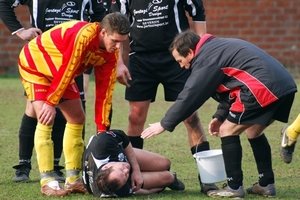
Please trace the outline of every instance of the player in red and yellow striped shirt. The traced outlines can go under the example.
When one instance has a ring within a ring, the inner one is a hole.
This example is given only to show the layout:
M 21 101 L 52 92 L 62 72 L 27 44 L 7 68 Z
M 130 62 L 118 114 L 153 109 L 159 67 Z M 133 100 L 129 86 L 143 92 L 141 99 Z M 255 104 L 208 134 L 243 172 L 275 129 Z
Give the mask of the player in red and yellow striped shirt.
M 81 167 L 81 160 L 84 144 L 82 138 L 82 131 L 85 119 L 85 115 L 80 100 L 80 96 L 74 78 L 81 74 L 91 66 L 94 66 L 95 71 L 96 91 L 95 114 L 95 120 L 98 131 L 104 131 L 109 124 L 108 116 L 111 108 L 112 94 L 116 80 L 116 67 L 121 43 L 127 39 L 130 25 L 127 17 L 119 13 L 113 13 L 106 16 L 101 23 L 101 28 L 99 23 L 91 23 L 79 21 L 72 21 L 61 24 L 45 32 L 24 46 L 20 54 L 19 61 L 19 69 L 22 82 L 28 98 L 32 103 L 38 119 L 38 123 L 35 134 L 35 146 L 39 168 L 41 175 L 42 194 L 53 196 L 64 196 L 68 194 L 68 191 L 83 183 L 78 180 Z M 53 167 L 53 143 L 51 139 L 51 135 L 52 127 L 55 115 L 55 106 L 59 106 L 67 121 L 64 136 L 63 146 L 65 157 L 66 174 L 67 178 L 64 191 L 52 175 Z M 80 192 L 85 193 L 84 188 Z

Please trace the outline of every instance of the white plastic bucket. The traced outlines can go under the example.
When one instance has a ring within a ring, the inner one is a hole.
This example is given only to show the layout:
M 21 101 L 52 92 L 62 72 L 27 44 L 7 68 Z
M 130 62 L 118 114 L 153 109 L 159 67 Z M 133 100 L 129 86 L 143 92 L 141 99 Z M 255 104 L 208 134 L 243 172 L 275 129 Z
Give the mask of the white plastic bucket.
M 221 149 L 214 149 L 216 150 L 211 150 L 203 151 L 196 153 L 193 155 L 197 162 L 198 169 L 202 183 L 214 183 L 221 182 L 227 179 L 224 163 L 224 162 Z

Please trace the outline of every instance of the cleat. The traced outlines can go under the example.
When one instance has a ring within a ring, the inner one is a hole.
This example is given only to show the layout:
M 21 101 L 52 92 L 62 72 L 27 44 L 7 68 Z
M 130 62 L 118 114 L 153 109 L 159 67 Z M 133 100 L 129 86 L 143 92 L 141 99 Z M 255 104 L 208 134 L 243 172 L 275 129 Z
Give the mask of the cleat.
M 286 132 L 287 127 L 284 127 L 281 132 L 282 140 L 280 148 L 280 154 L 283 161 L 288 164 L 291 163 L 293 154 L 297 140 L 289 138 L 289 137 Z
M 30 180 L 29 175 L 31 168 L 31 164 L 27 163 L 25 164 L 21 164 L 13 166 L 14 169 L 16 169 L 15 175 L 13 179 L 14 182 L 29 182 Z
M 87 189 L 85 188 L 83 183 L 82 178 L 78 178 L 77 180 L 72 183 L 70 183 L 66 182 L 65 185 L 65 190 L 69 191 L 71 193 L 80 193 L 87 194 L 89 193 Z
M 199 173 L 198 175 L 198 179 L 200 184 L 200 188 L 201 188 L 200 192 L 204 194 L 207 194 L 208 191 L 213 190 L 218 190 L 219 188 L 213 183 L 202 183 Z
M 176 173 L 173 173 L 174 179 L 173 183 L 167 187 L 170 188 L 172 190 L 178 190 L 176 191 L 184 190 L 185 188 L 185 186 L 183 182 L 177 178 L 177 177 Z
M 245 193 L 243 189 L 243 186 L 241 186 L 236 190 L 232 189 L 226 184 L 224 184 L 223 188 L 219 190 L 211 190 L 207 192 L 207 195 L 211 197 L 224 197 L 237 199 L 241 199 L 245 197 Z
M 45 185 L 41 188 L 42 195 L 47 196 L 54 196 L 61 197 L 65 196 L 69 194 L 69 192 L 65 190 L 59 185 L 58 181 L 54 180 L 53 180 L 51 181 L 50 181 Z
M 207 194 L 208 191 L 214 190 L 218 190 L 219 188 L 213 183 L 209 184 L 203 183 L 201 183 L 201 188 L 200 192 L 204 194 Z
M 252 187 L 247 188 L 247 190 L 246 190 L 248 194 L 256 194 L 261 195 L 265 197 L 275 197 L 276 195 L 276 190 L 274 184 L 269 184 L 265 187 L 260 186 L 258 183 L 254 183 Z
M 54 165 L 54 168 L 53 175 L 55 179 L 56 180 L 61 183 L 64 183 L 65 182 L 65 178 L 63 172 L 60 171 L 63 169 L 64 169 L 64 167 L 56 165 Z

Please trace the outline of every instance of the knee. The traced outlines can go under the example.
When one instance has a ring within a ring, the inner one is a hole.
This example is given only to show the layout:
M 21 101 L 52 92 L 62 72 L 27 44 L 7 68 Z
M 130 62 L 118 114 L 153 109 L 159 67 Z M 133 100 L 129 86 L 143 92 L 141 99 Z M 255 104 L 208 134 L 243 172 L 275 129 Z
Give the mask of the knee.
M 26 115 L 33 118 L 36 118 L 36 114 L 34 109 L 31 103 L 27 100 L 27 102 L 25 112 Z
M 164 169 L 166 170 L 170 170 L 171 166 L 171 162 L 168 158 L 164 158 L 164 160 L 160 163 L 162 164 Z
M 76 117 L 74 117 L 71 119 L 67 120 L 68 123 L 73 124 L 84 124 L 85 122 L 85 114 L 83 113 L 81 114 L 76 115 Z
M 78 120 L 78 124 L 84 124 L 85 122 L 85 114 L 84 114 L 80 116 Z
M 129 123 L 134 124 L 144 124 L 145 122 L 145 118 L 147 118 L 142 115 L 136 112 L 132 112 L 132 110 L 129 114 L 128 118 L 129 122 Z

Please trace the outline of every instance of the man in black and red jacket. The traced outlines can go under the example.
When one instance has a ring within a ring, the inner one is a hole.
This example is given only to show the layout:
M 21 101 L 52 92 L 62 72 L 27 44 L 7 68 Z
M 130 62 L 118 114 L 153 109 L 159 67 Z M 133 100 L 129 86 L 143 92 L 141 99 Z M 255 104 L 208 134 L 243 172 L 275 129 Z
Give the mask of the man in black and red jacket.
M 267 139 L 263 132 L 270 124 L 276 120 L 287 123 L 297 87 L 291 75 L 281 63 L 261 49 L 250 43 L 236 38 L 218 38 L 208 34 L 201 37 L 189 30 L 176 37 L 170 47 L 172 54 L 181 67 L 190 70 L 191 74 L 176 101 L 169 109 L 161 121 L 153 124 L 142 132 L 142 138 L 149 138 L 163 132 L 164 130 L 173 131 L 178 124 L 201 106 L 211 97 L 220 103 L 217 110 L 209 124 L 210 135 L 221 137 L 221 144 L 227 177 L 228 185 L 222 189 L 207 192 L 209 196 L 224 196 L 234 198 L 244 198 L 242 162 L 242 148 L 240 140 L 240 134 L 245 133 L 252 148 L 258 171 L 259 179 L 258 183 L 246 189 L 248 193 L 272 197 L 276 196 L 274 173 L 272 167 L 271 149 Z

